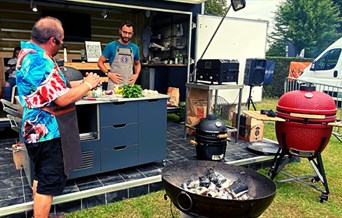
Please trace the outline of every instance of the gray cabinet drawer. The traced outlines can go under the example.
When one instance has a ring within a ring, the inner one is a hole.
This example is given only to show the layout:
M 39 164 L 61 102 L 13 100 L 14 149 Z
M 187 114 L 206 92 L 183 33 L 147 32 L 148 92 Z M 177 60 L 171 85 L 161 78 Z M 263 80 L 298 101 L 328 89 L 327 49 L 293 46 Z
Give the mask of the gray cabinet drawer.
M 138 145 L 128 145 L 130 146 L 114 147 L 102 150 L 101 153 L 101 171 L 104 172 L 129 167 L 138 165 Z
M 137 123 L 129 123 L 127 124 L 119 124 L 101 128 L 101 145 L 102 149 L 107 148 L 118 146 L 137 144 L 138 144 L 138 127 Z
M 102 127 L 106 126 L 110 126 L 114 124 L 118 124 L 127 123 L 137 122 L 138 118 L 138 106 L 137 102 L 116 102 L 112 103 L 100 104 L 100 126 Z

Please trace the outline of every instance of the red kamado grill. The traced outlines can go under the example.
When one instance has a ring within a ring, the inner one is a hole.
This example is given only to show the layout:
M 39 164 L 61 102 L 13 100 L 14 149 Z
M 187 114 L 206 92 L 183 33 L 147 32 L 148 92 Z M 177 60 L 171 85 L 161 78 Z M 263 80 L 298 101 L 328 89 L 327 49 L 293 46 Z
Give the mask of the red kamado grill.
M 310 162 L 317 174 L 312 181 L 317 181 L 321 180 L 326 190 L 324 191 L 316 187 L 314 188 L 322 192 L 320 199 L 322 203 L 328 199 L 329 190 L 325 175 L 321 156 L 321 152 L 324 150 L 330 139 L 333 127 L 327 124 L 336 120 L 336 108 L 335 103 L 332 97 L 322 92 L 315 91 L 315 87 L 310 85 L 302 85 L 299 90 L 289 92 L 284 94 L 279 100 L 277 104 L 276 111 L 278 117 L 283 118 L 286 122 L 276 121 L 276 134 L 280 147 L 274 159 L 273 167 L 270 172 L 271 178 L 272 179 L 277 175 L 289 160 L 289 158 L 295 157 L 308 158 Z M 285 154 L 289 157 L 284 159 Z M 305 177 L 297 179 L 301 180 Z

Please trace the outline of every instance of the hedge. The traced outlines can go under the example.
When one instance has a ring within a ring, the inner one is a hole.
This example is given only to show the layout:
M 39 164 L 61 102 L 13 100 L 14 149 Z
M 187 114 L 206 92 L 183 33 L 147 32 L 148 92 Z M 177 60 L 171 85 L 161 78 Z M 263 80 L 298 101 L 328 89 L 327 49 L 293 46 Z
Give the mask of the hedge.
M 284 82 L 288 75 L 290 64 L 291 61 L 300 62 L 311 62 L 315 59 L 310 58 L 306 58 L 286 57 L 266 57 L 267 60 L 271 60 L 275 61 L 275 67 L 273 75 L 273 79 L 271 83 L 268 85 L 264 85 L 263 88 L 263 97 L 280 97 L 284 92 Z

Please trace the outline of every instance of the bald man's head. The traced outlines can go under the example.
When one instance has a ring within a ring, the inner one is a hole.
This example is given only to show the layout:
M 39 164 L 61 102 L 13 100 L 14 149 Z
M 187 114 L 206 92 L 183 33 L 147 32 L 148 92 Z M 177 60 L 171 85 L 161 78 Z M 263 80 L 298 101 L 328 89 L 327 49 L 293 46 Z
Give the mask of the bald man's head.
M 31 40 L 32 40 L 40 44 L 44 44 L 52 37 L 59 39 L 63 37 L 64 35 L 64 31 L 62 27 L 62 23 L 57 18 L 51 17 L 44 17 L 37 21 L 34 26 L 31 33 Z

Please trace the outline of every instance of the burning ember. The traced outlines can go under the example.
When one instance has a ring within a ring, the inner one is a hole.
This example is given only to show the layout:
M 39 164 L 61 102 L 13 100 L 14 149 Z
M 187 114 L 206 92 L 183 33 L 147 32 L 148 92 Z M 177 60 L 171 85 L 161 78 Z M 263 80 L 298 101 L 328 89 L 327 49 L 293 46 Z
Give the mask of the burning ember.
M 249 189 L 247 183 L 243 181 L 239 178 L 235 180 L 225 177 L 221 173 L 215 172 L 213 168 L 209 168 L 206 174 L 194 179 L 190 179 L 179 186 L 185 190 L 196 194 L 216 198 L 234 200 L 244 200 L 253 199 L 248 193 Z M 245 172 L 242 172 L 240 174 L 244 176 Z

